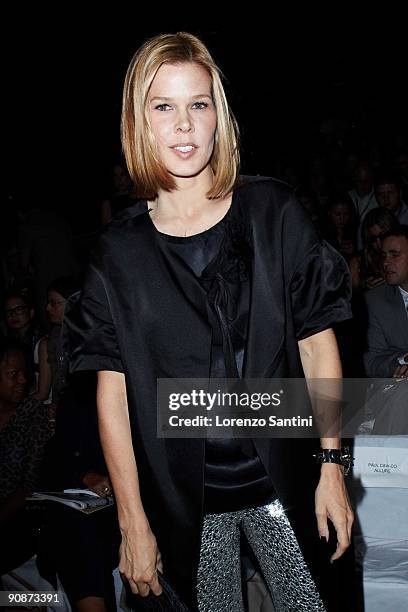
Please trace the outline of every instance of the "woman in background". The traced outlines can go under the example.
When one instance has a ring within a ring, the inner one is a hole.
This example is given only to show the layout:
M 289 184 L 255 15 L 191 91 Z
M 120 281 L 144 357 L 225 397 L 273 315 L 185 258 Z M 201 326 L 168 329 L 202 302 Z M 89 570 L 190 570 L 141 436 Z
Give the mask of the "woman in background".
M 28 389 L 36 400 L 47 400 L 50 386 L 50 373 L 48 364 L 47 341 L 46 337 L 36 322 L 36 315 L 34 307 L 30 299 L 25 293 L 11 289 L 6 295 L 4 299 L 4 318 L 8 337 L 16 339 L 22 343 L 27 349 L 29 358 L 27 363 Z
M 326 219 L 323 228 L 323 237 L 339 252 L 346 257 L 350 257 L 357 252 L 357 219 L 353 202 L 347 194 L 345 195 L 339 195 L 331 198 L 327 207 Z
M 33 492 L 39 483 L 41 467 L 46 445 L 52 434 L 49 424 L 46 406 L 32 397 L 28 397 L 26 351 L 24 346 L 15 340 L 7 339 L 0 342 L 0 542 L 0 576 L 13 569 L 31 557 L 35 551 L 35 534 L 32 516 L 24 510 L 26 496 Z

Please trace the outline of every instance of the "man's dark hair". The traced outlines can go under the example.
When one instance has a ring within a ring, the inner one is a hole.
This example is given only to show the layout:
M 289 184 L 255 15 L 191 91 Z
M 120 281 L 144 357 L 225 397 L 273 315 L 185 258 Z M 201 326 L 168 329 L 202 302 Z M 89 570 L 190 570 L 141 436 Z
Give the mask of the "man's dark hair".
M 391 230 L 384 234 L 383 239 L 390 237 L 405 237 L 408 241 L 408 225 L 404 224 L 398 225 L 395 229 Z
M 401 182 L 399 177 L 396 173 L 391 170 L 384 170 L 379 173 L 375 178 L 374 183 L 374 189 L 377 190 L 381 185 L 390 184 L 395 185 L 399 190 L 401 187 Z
M 80 289 L 78 281 L 74 277 L 68 276 L 64 276 L 58 278 L 51 282 L 47 288 L 47 292 L 52 290 L 58 293 L 66 299 L 68 299 L 72 294 L 77 292 Z

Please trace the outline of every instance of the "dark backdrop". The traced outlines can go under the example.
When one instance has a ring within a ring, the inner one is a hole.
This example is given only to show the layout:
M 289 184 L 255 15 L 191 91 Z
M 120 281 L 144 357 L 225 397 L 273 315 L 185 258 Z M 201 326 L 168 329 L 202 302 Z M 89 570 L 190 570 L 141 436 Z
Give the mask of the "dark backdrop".
M 347 138 L 351 147 L 367 138 L 380 139 L 384 146 L 392 148 L 396 135 L 407 134 L 407 41 L 399 26 L 405 22 L 401 14 L 389 12 L 375 19 L 369 13 L 362 19 L 332 4 L 327 14 L 304 12 L 301 16 L 294 7 L 284 15 L 277 14 L 273 4 L 249 13 L 250 6 L 228 8 L 229 15 L 222 20 L 211 5 L 174 5 L 172 16 L 164 16 L 161 5 L 152 5 L 150 16 L 134 7 L 130 12 L 125 4 L 104 8 L 99 4 L 85 16 L 84 9 L 59 8 L 60 14 L 47 11 L 20 14 L 18 6 L 8 24 L 6 75 L 6 179 L 5 197 L 48 200 L 50 206 L 63 209 L 74 224 L 90 225 L 99 200 L 106 191 L 109 166 L 120 150 L 119 127 L 122 83 L 129 60 L 142 41 L 156 33 L 186 29 L 203 37 L 226 76 L 226 90 L 242 131 L 244 173 L 272 174 L 277 159 L 304 160 L 323 145 L 326 119 L 339 121 L 338 133 L 343 134 L 342 121 L 347 123 Z

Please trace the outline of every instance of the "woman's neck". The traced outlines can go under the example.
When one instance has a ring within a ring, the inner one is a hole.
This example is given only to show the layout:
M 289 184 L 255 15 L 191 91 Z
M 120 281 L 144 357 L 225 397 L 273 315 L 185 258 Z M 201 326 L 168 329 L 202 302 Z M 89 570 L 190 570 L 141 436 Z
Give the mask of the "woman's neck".
M 182 237 L 191 236 L 203 232 L 218 223 L 226 214 L 231 204 L 232 193 L 224 198 L 208 199 L 206 195 L 211 186 L 210 182 L 206 185 L 202 183 L 198 185 L 183 183 L 183 188 L 172 192 L 160 192 L 154 202 L 149 202 L 150 216 L 157 230 L 165 234 Z
M 156 216 L 165 217 L 177 217 L 178 219 L 187 221 L 198 216 L 211 201 L 206 196 L 213 183 L 213 173 L 209 165 L 206 170 L 194 177 L 182 178 L 176 178 L 177 189 L 171 192 L 160 190 L 156 199 L 151 203 Z
M 22 328 L 15 330 L 15 337 L 19 339 L 24 339 L 30 327 L 30 322 L 29 324 Z

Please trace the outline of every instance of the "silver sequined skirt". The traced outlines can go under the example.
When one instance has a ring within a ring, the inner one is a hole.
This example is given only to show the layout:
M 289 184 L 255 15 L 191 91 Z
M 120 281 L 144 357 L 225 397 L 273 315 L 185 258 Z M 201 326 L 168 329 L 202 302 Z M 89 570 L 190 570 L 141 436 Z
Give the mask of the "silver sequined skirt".
M 310 572 L 305 562 L 292 528 L 278 499 L 268 505 L 231 512 L 205 515 L 202 534 L 197 582 L 198 612 L 243 612 L 244 608 L 241 584 L 240 541 L 240 529 L 244 532 L 250 546 L 259 563 L 264 579 L 271 595 L 276 612 L 326 612 Z

